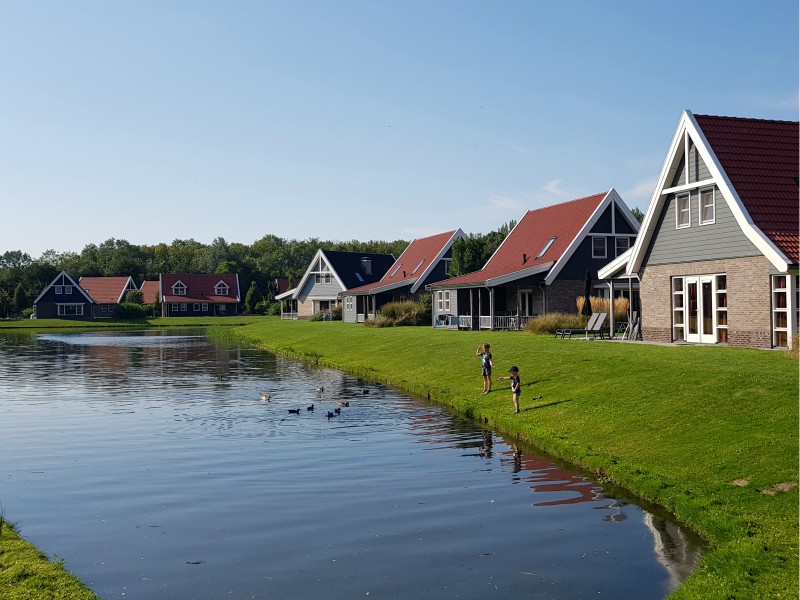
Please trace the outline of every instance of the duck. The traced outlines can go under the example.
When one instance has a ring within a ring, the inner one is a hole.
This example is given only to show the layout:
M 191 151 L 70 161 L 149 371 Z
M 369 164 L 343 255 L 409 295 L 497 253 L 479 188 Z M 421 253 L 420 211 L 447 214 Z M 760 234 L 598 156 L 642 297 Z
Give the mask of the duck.
M 337 415 L 342 413 L 341 408 L 338 408 L 338 407 L 334 409 L 334 411 Z
M 309 411 L 314 411 L 315 409 L 315 407 L 313 403 L 309 406 L 308 406 L 306 410 Z
M 327 417 L 329 420 L 333 418 L 335 416 L 334 412 L 330 411 L 327 412 Z
M 363 389 L 362 392 L 363 395 L 365 395 L 369 393 L 369 390 L 367 389 Z
M 340 407 L 349 407 L 349 401 L 338 401 L 337 404 Z
M 300 414 L 300 409 L 288 409 L 288 412 L 292 414 Z
M 324 392 L 324 386 L 317 386 L 316 389 L 317 392 L 320 393 Z
M 269 402 L 271 401 L 271 397 L 269 394 L 263 393 L 261 395 L 261 400 L 265 402 Z

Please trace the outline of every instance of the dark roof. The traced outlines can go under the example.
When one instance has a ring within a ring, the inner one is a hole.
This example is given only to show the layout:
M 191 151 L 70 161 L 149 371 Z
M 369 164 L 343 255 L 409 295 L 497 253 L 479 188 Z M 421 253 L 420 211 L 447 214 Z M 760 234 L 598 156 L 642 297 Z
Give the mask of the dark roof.
M 798 122 L 700 115 L 693 115 L 754 223 L 784 254 L 796 263 L 800 257 L 800 244 L 798 240 L 798 215 L 800 211 L 798 176 Z
M 342 282 L 346 290 L 351 288 L 360 286 L 380 280 L 394 262 L 394 257 L 390 254 L 345 252 L 341 251 L 322 250 L 328 262 Z M 371 265 L 369 274 L 364 268 L 363 259 L 368 259 Z
M 161 274 L 160 279 L 164 302 L 200 302 L 223 303 L 236 303 L 240 302 L 238 279 L 237 274 Z M 215 295 L 215 287 L 221 280 L 230 288 L 227 296 Z M 186 287 L 186 295 L 172 295 L 172 288 L 180 280 Z

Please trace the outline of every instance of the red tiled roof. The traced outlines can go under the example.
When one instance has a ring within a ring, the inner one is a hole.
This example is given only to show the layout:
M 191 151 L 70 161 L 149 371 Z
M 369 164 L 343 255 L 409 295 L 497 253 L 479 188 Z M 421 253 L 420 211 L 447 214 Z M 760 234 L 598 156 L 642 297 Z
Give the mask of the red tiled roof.
M 348 290 L 348 293 L 361 293 L 387 286 L 400 286 L 406 284 L 411 285 L 416 282 L 419 277 L 423 275 L 446 245 L 454 236 L 457 230 L 453 230 L 424 238 L 413 240 L 400 256 L 379 281 Z
M 159 281 L 144 281 L 140 289 L 142 292 L 144 304 L 151 304 L 155 301 L 160 302 L 160 294 Z M 157 296 L 159 300 L 156 300 Z
M 694 115 L 696 120 L 737 193 L 744 204 L 754 223 L 784 254 L 796 263 L 800 258 L 800 243 L 798 236 L 800 206 L 798 180 L 799 173 L 798 162 L 798 123 L 794 122 L 700 115 Z
M 556 262 L 564 253 L 609 192 L 598 194 L 526 212 L 484 267 L 480 270 L 447 280 L 433 285 L 442 286 L 480 284 L 492 279 Z M 556 238 L 547 251 L 539 258 L 537 257 L 551 238 Z
M 131 277 L 81 277 L 78 282 L 79 286 L 83 289 L 99 304 L 115 304 L 123 300 L 123 290 Z
M 224 303 L 239 303 L 238 277 L 234 274 L 161 274 L 161 287 L 165 302 L 201 302 Z M 229 294 L 225 296 L 219 296 L 215 294 L 215 287 L 221 280 L 229 286 Z M 172 286 L 180 280 L 186 287 L 186 295 L 172 295 Z

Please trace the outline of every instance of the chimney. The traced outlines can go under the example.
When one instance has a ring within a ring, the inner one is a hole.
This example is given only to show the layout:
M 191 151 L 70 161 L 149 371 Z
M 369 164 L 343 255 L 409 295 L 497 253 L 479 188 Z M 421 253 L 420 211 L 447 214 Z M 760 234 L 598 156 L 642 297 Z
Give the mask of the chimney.
M 366 257 L 362 257 L 361 262 L 361 264 L 362 268 L 367 275 L 372 275 L 371 260 L 370 258 Z
M 527 260 L 527 254 L 525 253 L 523 253 L 523 259 L 522 264 L 526 264 Z

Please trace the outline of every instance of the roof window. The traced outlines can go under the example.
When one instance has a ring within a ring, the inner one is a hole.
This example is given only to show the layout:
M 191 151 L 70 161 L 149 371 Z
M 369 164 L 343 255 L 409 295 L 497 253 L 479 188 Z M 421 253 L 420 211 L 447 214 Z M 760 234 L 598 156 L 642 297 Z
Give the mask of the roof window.
M 541 251 L 536 257 L 537 260 L 542 258 L 551 246 L 556 239 L 556 236 L 554 236 L 549 239 L 544 246 Z
M 420 269 L 425 261 L 425 259 L 422 259 L 412 272 L 411 274 L 413 275 L 414 274 Z

